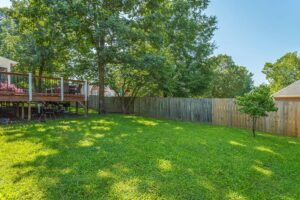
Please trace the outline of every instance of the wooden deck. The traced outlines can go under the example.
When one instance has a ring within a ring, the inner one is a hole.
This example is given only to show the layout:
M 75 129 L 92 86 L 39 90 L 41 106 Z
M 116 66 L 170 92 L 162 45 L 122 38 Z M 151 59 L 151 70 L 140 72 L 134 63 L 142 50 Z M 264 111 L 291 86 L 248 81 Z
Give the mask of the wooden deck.
M 61 99 L 61 95 L 59 94 L 53 94 L 49 95 L 42 93 L 33 93 L 31 102 L 81 102 L 85 102 L 85 96 L 80 94 L 65 94 L 64 97 L 63 101 Z M 29 99 L 29 95 L 27 94 L 7 93 L 1 93 L 0 91 L 0 102 L 30 102 Z
M 0 102 L 64 102 L 83 102 L 87 101 L 87 82 L 85 81 L 68 79 L 53 77 L 49 77 L 41 76 L 43 77 L 34 76 L 30 73 L 26 74 L 5 72 L 0 72 Z
M 0 72 L 0 102 L 12 103 L 18 107 L 21 105 L 24 107 L 24 103 L 26 103 L 28 108 L 28 120 L 32 119 L 31 118 L 31 105 L 34 104 L 45 103 L 49 103 L 53 102 L 58 103 L 74 102 L 77 105 L 83 106 L 87 115 L 87 108 L 88 104 L 87 100 L 88 90 L 88 86 L 87 81 L 78 80 L 66 79 L 62 77 L 55 77 L 35 76 L 30 73 L 26 74 L 18 73 L 4 72 Z

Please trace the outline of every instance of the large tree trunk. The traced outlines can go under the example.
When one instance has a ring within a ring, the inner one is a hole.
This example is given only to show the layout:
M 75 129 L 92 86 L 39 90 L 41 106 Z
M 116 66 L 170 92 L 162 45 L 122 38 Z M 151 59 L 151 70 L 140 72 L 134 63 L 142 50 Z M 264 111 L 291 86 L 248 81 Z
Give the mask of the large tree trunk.
M 45 61 L 43 57 L 42 58 L 41 63 L 39 67 L 38 78 L 38 88 L 37 92 L 42 92 L 42 77 L 44 70 L 45 65 Z
M 105 43 L 104 36 L 103 36 L 99 38 L 99 42 L 97 39 L 96 42 L 97 59 L 98 65 L 98 69 L 99 87 L 99 107 L 98 114 L 104 114 L 106 113 L 105 100 L 105 69 L 106 63 L 102 55 L 103 52 L 105 47 Z
M 33 87 L 35 91 L 37 91 L 37 87 L 38 88 L 36 79 L 34 77 L 36 77 L 36 72 L 34 69 L 32 72 L 33 77 L 32 81 L 33 81 Z
M 104 84 L 105 70 L 105 65 L 102 63 L 98 63 L 98 71 L 99 75 L 98 73 L 99 81 L 99 107 L 98 114 L 104 114 L 106 113 L 105 102 L 105 94 L 104 96 L 105 92 L 104 90 L 105 86 Z
M 255 117 L 253 117 L 252 122 L 252 131 L 253 137 L 256 137 L 256 124 L 257 118 Z

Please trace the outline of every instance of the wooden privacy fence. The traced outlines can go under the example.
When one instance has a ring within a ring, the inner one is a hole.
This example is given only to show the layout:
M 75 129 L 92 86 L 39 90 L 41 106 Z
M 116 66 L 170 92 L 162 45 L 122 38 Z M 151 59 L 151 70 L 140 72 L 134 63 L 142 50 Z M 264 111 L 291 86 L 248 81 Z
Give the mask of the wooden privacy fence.
M 133 105 L 130 106 L 130 111 L 137 115 L 153 117 L 197 122 L 207 123 L 211 124 L 250 129 L 252 124 L 250 118 L 244 114 L 240 113 L 234 99 L 211 99 L 189 98 L 170 98 L 148 97 L 136 98 Z M 278 108 L 277 112 L 270 113 L 269 116 L 259 119 L 257 123 L 257 130 L 267 132 L 297 137 L 300 137 L 300 102 L 292 101 L 277 101 L 276 104 Z M 122 112 L 120 98 L 111 97 L 106 97 L 107 112 Z M 89 102 L 89 106 L 96 109 L 98 108 L 98 104 L 97 97 L 90 96 Z
M 267 132 L 297 137 L 300 137 L 300 102 L 292 101 L 276 101 L 276 106 L 278 107 L 278 111 L 276 112 L 269 113 L 269 116 L 261 118 L 257 121 L 257 130 Z M 251 119 L 246 115 L 239 112 L 238 107 L 235 103 L 233 99 L 212 99 L 213 104 L 212 108 L 213 118 L 212 123 L 217 125 L 221 125 L 242 128 L 246 128 L 250 129 L 252 126 Z
M 137 98 L 134 103 L 134 113 L 138 115 L 153 117 L 158 118 L 165 118 L 179 120 L 199 122 L 208 123 L 212 123 L 212 99 L 181 98 Z
M 118 97 L 105 97 L 105 104 L 107 112 L 112 113 L 120 113 L 122 112 L 122 108 L 121 99 Z M 99 97 L 94 95 L 90 95 L 88 99 L 88 104 L 89 108 L 94 108 L 92 109 L 98 110 L 99 106 Z M 133 113 L 133 105 L 129 107 L 129 112 L 132 113 Z M 129 101 L 130 99 L 130 97 L 125 97 L 125 102 Z

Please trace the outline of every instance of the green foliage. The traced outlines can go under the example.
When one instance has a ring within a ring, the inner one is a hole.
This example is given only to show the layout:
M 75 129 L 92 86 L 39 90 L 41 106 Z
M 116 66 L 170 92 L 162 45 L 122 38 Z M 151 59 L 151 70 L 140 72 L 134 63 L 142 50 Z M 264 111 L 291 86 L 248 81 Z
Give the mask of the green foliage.
M 19 28 L 19 34 L 21 38 L 20 42 L 16 44 L 21 46 L 20 50 L 18 51 L 19 69 L 23 71 L 30 71 L 37 75 L 41 76 L 47 74 L 62 74 L 65 64 L 68 59 L 68 54 L 69 50 L 66 44 L 68 41 L 63 32 L 62 27 L 57 18 L 53 14 L 54 10 L 45 3 L 45 1 L 31 0 L 24 0 L 22 1 L 13 1 L 12 17 L 17 21 Z
M 237 98 L 237 104 L 239 105 L 240 109 L 241 112 L 246 114 L 250 116 L 252 120 L 253 124 L 252 131 L 253 129 L 253 136 L 255 136 L 256 120 L 261 117 L 267 116 L 269 111 L 270 112 L 274 112 L 278 110 L 274 102 L 269 89 L 270 88 L 265 85 L 261 85 L 249 93 Z
M 231 98 L 242 95 L 249 92 L 253 89 L 253 80 L 252 78 L 253 74 L 248 71 L 246 67 L 236 65 L 230 56 L 226 55 L 220 55 L 210 58 L 209 64 L 212 66 L 213 73 L 213 77 L 209 84 L 209 88 L 207 92 L 207 96 L 211 97 L 220 98 Z
M 104 1 L 102 3 L 91 1 L 77 1 L 75 5 L 67 5 L 63 3 L 59 6 L 60 10 L 65 10 L 72 9 L 72 14 L 66 11 L 68 18 L 66 26 L 70 26 L 78 34 L 87 40 L 78 41 L 77 54 L 77 58 L 82 57 L 89 57 L 88 65 L 84 59 L 77 59 L 74 66 L 81 66 L 81 73 L 76 74 L 85 74 L 93 79 L 93 82 L 99 82 L 98 72 L 100 66 L 104 65 L 105 67 L 102 71 L 105 75 L 105 82 L 109 83 L 115 86 L 120 86 L 119 81 L 121 80 L 112 79 L 111 72 L 116 68 L 120 69 L 119 74 L 125 77 L 129 67 L 138 71 L 147 71 L 148 77 L 156 81 L 156 87 L 150 87 L 140 84 L 141 87 L 148 88 L 148 92 L 140 94 L 156 94 L 176 96 L 184 96 L 201 94 L 207 86 L 206 81 L 210 71 L 206 64 L 207 57 L 211 54 L 213 47 L 211 41 L 216 22 L 214 17 L 208 17 L 203 13 L 209 2 L 205 0 L 197 1 L 156 1 L 115 1 L 115 5 Z M 128 84 L 127 89 L 133 91 L 132 84 Z M 146 66 L 153 66 L 158 65 L 153 69 Z M 153 73 L 156 70 L 160 75 Z M 80 64 L 83 60 L 84 65 Z
M 87 118 L 69 119 L 48 121 L 44 123 L 34 123 L 4 126 L 0 126 L 0 199 L 139 199 L 277 199 L 297 199 L 300 195 L 299 186 L 300 176 L 298 172 L 300 164 L 299 156 L 300 148 L 300 143 L 299 139 L 278 136 L 262 133 L 256 140 L 250 140 L 246 130 L 234 128 L 228 128 L 185 122 L 166 120 L 162 120 L 124 115 L 107 115 L 102 117 L 91 115 Z
M 2 56 L 15 60 L 17 59 L 17 48 L 18 50 L 17 44 L 20 39 L 17 29 L 18 27 L 15 21 L 9 16 L 11 11 L 10 9 L 6 8 L 0 8 L 0 56 Z
M 151 0 L 139 1 L 131 0 L 127 1 L 119 0 L 112 1 L 108 0 L 101 1 L 91 0 L 63 1 L 14 0 L 12 8 L 7 16 L 3 24 L 14 24 L 12 25 L 0 25 L 3 29 L 9 32 L 4 40 L 8 45 L 17 47 L 11 58 L 16 57 L 19 62 L 18 71 L 31 71 L 35 74 L 41 75 L 46 74 L 54 74 L 88 79 L 90 83 L 100 84 L 100 96 L 103 101 L 104 85 L 109 84 L 119 92 L 124 86 L 127 91 L 139 91 L 134 95 L 141 96 L 147 95 L 168 96 L 201 96 L 207 88 L 210 80 L 212 71 L 207 61 L 215 46 L 211 41 L 216 25 L 216 19 L 205 14 L 209 1 L 205 0 L 189 1 L 183 0 L 171 1 Z M 19 40 L 9 39 L 15 35 Z M 10 27 L 15 27 L 13 31 L 9 31 Z M 100 105 L 101 109 L 105 109 L 105 105 Z M 125 86 L 119 84 L 125 82 Z
M 63 32 L 58 20 L 53 15 L 53 10 L 45 5 L 45 1 L 30 1 L 24 0 L 22 1 L 12 1 L 13 5 L 11 9 L 4 8 L 0 10 L 0 51 L 2 56 L 18 61 L 18 66 L 14 68 L 15 71 L 24 72 L 31 72 L 35 75 L 52 75 L 58 74 L 63 75 L 64 68 L 68 59 L 69 51 L 67 43 L 67 39 L 63 36 Z
M 215 17 L 211 17 L 204 14 L 204 10 L 207 8 L 209 1 L 206 0 L 196 1 L 177 0 L 179 1 L 170 1 L 167 6 L 163 7 L 163 18 L 161 19 L 164 24 L 166 35 L 164 44 L 170 51 L 175 68 L 175 89 L 172 94 L 172 96 L 178 96 L 182 97 L 203 95 L 204 91 L 207 89 L 211 76 L 211 69 L 207 62 L 208 56 L 210 56 L 214 48 L 214 44 L 211 41 L 214 31 L 216 28 L 216 21 Z
M 293 53 L 288 53 L 279 59 L 274 63 L 266 63 L 264 67 L 262 72 L 266 75 L 267 80 L 270 82 L 270 86 L 272 93 L 274 93 L 287 86 L 300 79 L 300 58 L 297 53 L 298 52 L 291 52 Z

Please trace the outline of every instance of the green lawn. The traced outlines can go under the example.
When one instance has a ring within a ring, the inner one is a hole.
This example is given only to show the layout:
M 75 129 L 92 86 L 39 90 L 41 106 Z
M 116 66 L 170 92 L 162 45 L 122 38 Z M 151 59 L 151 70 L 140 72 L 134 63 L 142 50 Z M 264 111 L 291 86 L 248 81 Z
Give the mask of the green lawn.
M 300 140 L 292 138 L 276 136 L 260 133 L 255 140 L 247 130 L 228 128 L 184 122 L 172 121 L 121 115 L 108 115 L 104 117 L 93 115 L 87 118 L 83 118 L 49 121 L 45 123 L 35 123 L 0 127 L 0 199 L 298 199 L 300 195 Z

